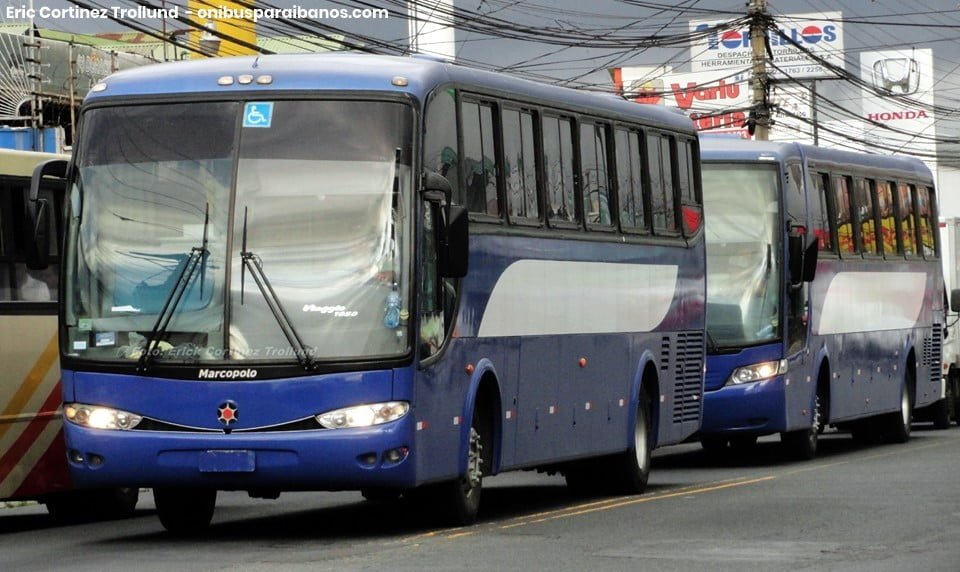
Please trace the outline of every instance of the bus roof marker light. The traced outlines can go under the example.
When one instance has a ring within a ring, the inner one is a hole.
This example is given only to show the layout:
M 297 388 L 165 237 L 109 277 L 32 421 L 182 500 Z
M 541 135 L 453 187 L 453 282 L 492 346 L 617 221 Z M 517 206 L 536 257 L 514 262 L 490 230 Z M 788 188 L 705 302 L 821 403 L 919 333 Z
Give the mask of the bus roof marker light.
M 235 79 L 231 76 L 221 76 L 217 81 L 218 85 L 223 86 L 228 86 L 233 85 Z
M 254 80 L 253 76 L 248 74 L 238 76 L 237 82 L 242 85 L 247 85 L 252 84 Z
M 273 77 L 270 75 L 261 75 L 256 78 L 256 83 L 260 85 L 270 85 L 273 81 Z
M 392 85 L 398 87 L 404 87 L 408 86 L 408 79 L 402 76 L 394 76 L 391 81 Z
M 89 90 L 92 92 L 102 92 L 106 90 L 108 85 L 104 82 L 100 82 L 96 84 Z

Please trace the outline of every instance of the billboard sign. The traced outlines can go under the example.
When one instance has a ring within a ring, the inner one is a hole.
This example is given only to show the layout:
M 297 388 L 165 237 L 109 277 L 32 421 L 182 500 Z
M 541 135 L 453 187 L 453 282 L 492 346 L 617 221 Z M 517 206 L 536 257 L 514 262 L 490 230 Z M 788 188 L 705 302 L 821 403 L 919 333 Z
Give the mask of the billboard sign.
M 866 52 L 860 53 L 860 76 L 867 86 L 861 89 L 862 112 L 865 123 L 864 139 L 884 145 L 876 151 L 881 153 L 913 152 L 930 164 L 931 168 L 935 168 L 936 143 L 933 139 L 936 135 L 934 104 L 932 49 L 909 49 Z
M 687 113 L 700 131 L 735 133 L 745 133 L 744 123 L 749 115 L 750 95 L 748 73 L 732 73 L 728 70 L 699 73 L 681 73 L 677 72 L 663 73 L 663 68 L 636 67 L 616 68 L 613 73 L 617 90 L 629 100 L 649 104 L 660 104 L 681 109 Z
M 836 76 L 804 50 L 839 67 L 843 67 L 843 37 L 841 12 L 823 12 L 786 15 L 777 18 L 779 32 L 768 33 L 774 63 L 779 69 L 767 67 L 771 77 L 781 79 L 807 79 Z M 716 29 L 730 20 L 694 20 L 689 23 L 691 32 L 708 32 L 707 36 L 691 42 L 691 68 L 693 72 L 708 72 L 749 67 L 752 63 L 752 50 L 749 26 L 721 31 Z

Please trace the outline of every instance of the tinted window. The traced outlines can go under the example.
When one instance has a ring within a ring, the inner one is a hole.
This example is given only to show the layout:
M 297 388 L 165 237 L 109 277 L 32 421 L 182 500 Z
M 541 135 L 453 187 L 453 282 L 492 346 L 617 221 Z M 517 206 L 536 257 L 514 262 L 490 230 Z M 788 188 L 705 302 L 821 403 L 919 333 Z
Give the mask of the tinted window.
M 642 175 L 639 134 L 636 132 L 616 129 L 616 138 L 618 193 L 621 227 L 625 229 L 646 229 L 642 184 Z
M 500 214 L 496 183 L 497 172 L 492 105 L 464 101 L 463 108 L 464 181 L 468 208 L 472 212 L 494 215 Z
M 543 120 L 543 146 L 544 162 L 547 190 L 548 209 L 547 216 L 551 221 L 574 222 L 578 220 L 574 192 L 572 126 L 572 121 L 566 118 L 546 117 Z
M 670 140 L 668 136 L 658 135 L 647 135 L 647 151 L 651 185 L 651 205 L 654 230 L 677 232 L 671 160 Z
M 903 247 L 903 252 L 908 255 L 917 255 L 917 234 L 916 221 L 912 195 L 911 190 L 912 187 L 902 183 L 898 185 L 897 199 L 898 217 L 898 231 Z
M 854 189 L 856 197 L 857 213 L 857 219 L 860 226 L 860 232 L 863 252 L 867 254 L 878 254 L 878 243 L 876 235 L 876 226 L 874 217 L 873 200 L 871 189 L 873 182 L 860 178 L 856 178 L 854 182 Z
M 695 193 L 695 181 L 693 161 L 693 154 L 692 143 L 689 141 L 679 141 L 677 145 L 678 157 L 677 156 L 679 178 L 677 184 L 682 204 L 697 204 Z
M 921 239 L 922 251 L 924 257 L 934 257 L 936 254 L 934 229 L 938 228 L 936 219 L 934 215 L 931 193 L 930 189 L 926 187 L 916 187 L 917 196 L 919 227 Z
M 814 189 L 814 200 L 812 218 L 813 231 L 818 241 L 818 247 L 820 251 L 837 251 L 830 223 L 828 194 L 830 189 L 830 176 L 825 173 L 814 173 L 811 181 Z
M 607 129 L 604 125 L 582 124 L 580 130 L 581 172 L 581 187 L 585 216 L 587 224 L 595 224 L 608 225 L 611 221 L 610 213 L 609 186 L 607 175 Z
M 537 219 L 539 215 L 537 196 L 537 179 L 534 140 L 534 125 L 532 113 L 508 109 L 503 112 L 503 137 L 506 184 L 506 197 L 511 218 Z
M 890 254 L 894 254 L 898 252 L 898 246 L 896 236 L 896 225 L 894 211 L 893 188 L 893 183 L 886 181 L 881 181 L 877 187 L 877 208 L 880 225 L 881 242 L 884 253 Z
M 51 264 L 48 268 L 41 270 L 31 270 L 26 267 L 25 260 L 27 246 L 24 242 L 27 230 L 26 219 L 27 214 L 25 205 L 28 197 L 28 181 L 23 179 L 0 181 L 0 301 L 52 302 L 57 300 L 58 288 L 57 249 L 58 245 L 60 213 L 62 209 L 53 192 L 41 189 L 41 197 L 47 200 L 51 209 L 49 221 L 50 248 L 49 252 Z
M 836 212 L 836 225 L 839 248 L 840 252 L 845 253 L 855 253 L 857 250 L 854 238 L 850 196 L 851 186 L 851 182 L 849 177 L 842 176 L 834 178 L 834 201 Z
M 460 191 L 458 151 L 456 124 L 456 110 L 455 91 L 451 88 L 441 90 L 437 93 L 428 106 L 425 118 L 424 159 L 425 167 L 446 177 L 451 186 L 455 203 L 463 204 L 464 199 Z

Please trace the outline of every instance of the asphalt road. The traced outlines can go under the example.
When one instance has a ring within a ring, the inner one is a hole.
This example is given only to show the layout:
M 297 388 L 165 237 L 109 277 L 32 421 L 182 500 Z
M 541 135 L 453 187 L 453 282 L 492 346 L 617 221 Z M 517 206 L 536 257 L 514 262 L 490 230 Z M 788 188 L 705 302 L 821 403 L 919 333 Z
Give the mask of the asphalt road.
M 150 494 L 142 495 L 136 518 L 116 522 L 57 525 L 39 505 L 0 510 L 0 570 L 21 572 L 55 570 L 137 572 L 141 571 L 490 570 L 768 571 L 772 570 L 960 572 L 960 429 L 934 431 L 915 426 L 913 439 L 906 445 L 859 446 L 842 434 L 824 435 L 817 460 L 797 464 L 781 459 L 776 439 L 763 439 L 751 454 L 714 461 L 693 444 L 657 451 L 649 491 L 642 496 L 585 498 L 570 495 L 559 477 L 527 473 L 509 474 L 487 480 L 480 524 L 470 528 L 438 529 L 411 502 L 367 503 L 356 493 L 289 493 L 274 501 L 249 499 L 242 493 L 221 493 L 213 525 L 205 538 L 184 540 L 167 537 L 156 518 Z

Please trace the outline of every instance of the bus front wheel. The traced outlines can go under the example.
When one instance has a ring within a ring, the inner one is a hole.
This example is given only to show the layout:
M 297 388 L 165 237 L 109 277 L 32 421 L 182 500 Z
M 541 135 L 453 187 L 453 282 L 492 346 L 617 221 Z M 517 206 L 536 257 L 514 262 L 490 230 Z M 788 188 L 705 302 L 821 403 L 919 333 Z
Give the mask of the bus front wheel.
M 478 515 L 481 496 L 483 475 L 492 469 L 492 428 L 487 418 L 483 414 L 481 410 L 474 411 L 466 452 L 466 473 L 458 479 L 430 487 L 433 494 L 428 495 L 428 499 L 437 501 L 436 505 L 445 524 L 456 526 L 466 526 L 475 523 Z
M 807 429 L 782 433 L 781 438 L 782 444 L 788 457 L 795 460 L 810 460 L 816 456 L 818 445 L 818 436 L 823 430 L 824 409 L 822 397 L 817 393 L 813 410 L 813 417 L 811 426 Z
M 183 536 L 198 534 L 205 530 L 211 522 L 215 507 L 217 493 L 216 489 L 160 488 L 155 488 L 153 494 L 159 519 L 166 530 L 173 534 Z

